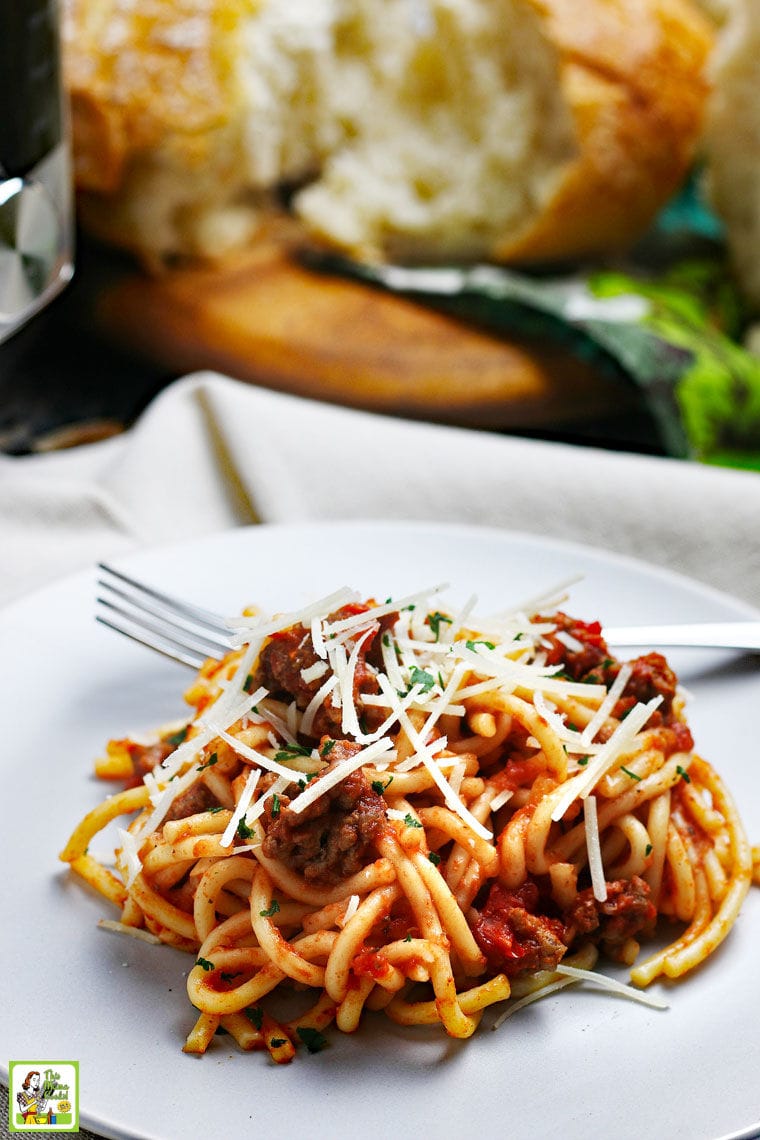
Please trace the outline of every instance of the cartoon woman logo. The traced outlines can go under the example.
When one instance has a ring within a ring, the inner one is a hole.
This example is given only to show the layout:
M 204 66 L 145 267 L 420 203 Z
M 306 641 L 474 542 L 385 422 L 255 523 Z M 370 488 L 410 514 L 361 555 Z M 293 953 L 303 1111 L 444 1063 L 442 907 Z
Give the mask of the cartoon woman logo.
M 21 1089 L 16 1098 L 25 1124 L 35 1124 L 39 1122 L 41 1117 L 46 1120 L 47 1097 L 43 1088 L 40 1072 L 36 1070 L 30 1070 L 27 1074 Z

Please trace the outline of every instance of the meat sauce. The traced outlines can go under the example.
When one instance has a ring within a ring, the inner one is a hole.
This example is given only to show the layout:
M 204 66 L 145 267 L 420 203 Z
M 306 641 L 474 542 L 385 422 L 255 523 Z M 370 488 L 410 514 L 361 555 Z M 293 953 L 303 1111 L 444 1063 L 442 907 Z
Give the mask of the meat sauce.
M 298 708 L 304 711 L 323 682 L 322 676 L 310 681 L 304 681 L 302 673 L 321 660 L 314 649 L 310 633 L 303 625 L 298 624 L 275 634 L 261 652 L 259 665 L 254 682 L 255 687 L 262 685 L 275 697 L 295 701 Z M 354 677 L 354 696 L 355 704 L 361 694 L 378 694 L 380 690 L 377 678 L 379 635 L 394 623 L 398 615 L 394 613 L 368 623 L 357 631 L 357 639 L 368 632 L 360 646 Z M 331 736 L 340 736 L 342 713 L 329 701 L 325 701 L 314 718 L 313 733 L 317 737 L 324 734 Z M 344 607 L 329 616 L 329 622 L 367 612 L 369 605 L 355 603 Z M 375 728 L 385 717 L 383 710 L 369 710 L 365 713 L 368 727 Z
M 631 674 L 619 699 L 612 711 L 612 716 L 620 721 L 637 702 L 645 703 L 660 695 L 662 702 L 649 719 L 649 727 L 662 728 L 661 744 L 667 756 L 675 751 L 687 751 L 694 747 L 690 729 L 675 717 L 673 704 L 677 688 L 677 678 L 664 656 L 656 652 L 651 652 L 630 661 Z M 555 631 L 544 637 L 548 647 L 547 664 L 561 666 L 563 672 L 575 681 L 612 686 L 623 665 L 610 653 L 599 622 L 585 622 L 559 612 L 550 618 L 536 618 L 540 622 L 546 621 L 555 624 Z M 566 634 L 579 644 L 579 648 L 571 648 L 558 637 L 557 632 Z
M 631 880 L 616 880 L 607 884 L 607 898 L 603 901 L 596 900 L 591 888 L 581 890 L 570 909 L 556 916 L 539 913 L 539 907 L 548 905 L 541 899 L 538 884 L 529 880 L 515 891 L 509 891 L 499 883 L 492 884 L 482 909 L 474 909 L 470 923 L 476 942 L 486 958 L 489 968 L 512 977 L 525 971 L 553 970 L 558 965 L 568 948 L 578 941 L 602 943 L 612 951 L 626 941 L 653 927 L 657 914 L 647 883 L 635 875 Z
M 262 848 L 265 855 L 302 874 L 308 881 L 322 885 L 334 884 L 361 869 L 379 836 L 387 826 L 384 799 L 372 789 L 363 773 L 359 770 L 350 774 L 338 784 L 330 788 L 298 814 L 289 809 L 290 797 L 283 795 L 275 806 L 271 798 L 261 819 L 266 833 Z M 353 742 L 340 740 L 334 743 L 330 753 L 331 763 L 316 780 L 331 771 L 334 766 L 359 751 L 361 746 Z

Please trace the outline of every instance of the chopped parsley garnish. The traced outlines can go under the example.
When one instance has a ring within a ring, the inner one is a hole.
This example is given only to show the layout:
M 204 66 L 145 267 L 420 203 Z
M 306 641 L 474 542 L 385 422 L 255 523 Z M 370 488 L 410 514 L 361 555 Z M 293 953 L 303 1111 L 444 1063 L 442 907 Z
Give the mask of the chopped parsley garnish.
M 413 685 L 420 685 L 423 692 L 429 692 L 435 684 L 435 678 L 428 672 L 414 665 L 410 672 L 410 680 Z
M 306 1047 L 309 1053 L 316 1053 L 323 1049 L 327 1044 L 327 1038 L 319 1031 L 311 1027 L 303 1026 L 296 1029 L 297 1035 Z
M 198 766 L 197 771 L 201 772 L 217 763 L 218 757 L 216 752 L 213 752 L 207 761 L 202 764 Z
M 412 941 L 412 936 L 411 934 L 407 934 L 407 936 L 402 940 L 407 943 Z
M 247 693 L 251 693 L 253 687 L 254 677 L 253 673 L 249 673 L 246 678 L 243 686 L 243 690 Z
M 452 618 L 438 611 L 428 615 L 428 623 L 436 641 L 438 641 L 440 636 L 440 627 L 442 623 L 452 624 Z
M 490 650 L 495 650 L 495 644 L 489 641 L 480 639 L 481 640 L 467 640 L 465 643 L 467 649 L 474 651 L 477 645 L 483 645 Z
M 260 911 L 259 913 L 261 917 L 271 917 L 280 911 L 280 907 L 278 901 L 274 897 L 271 901 L 269 908 Z
M 185 741 L 189 731 L 189 725 L 186 725 L 176 732 L 163 737 L 163 740 L 167 743 L 176 746 L 178 746 Z
M 686 783 L 691 783 L 691 778 L 687 770 L 680 765 L 677 765 L 676 769 L 677 773 L 681 776 Z
M 577 762 L 579 766 L 586 766 L 588 763 L 590 758 L 587 754 L 578 758 Z
M 199 966 L 205 971 L 214 970 L 214 964 L 210 961 L 202 957 L 196 959 L 195 965 Z
M 322 758 L 326 758 L 335 746 L 336 742 L 334 739 L 328 739 L 322 746 L 320 750 L 320 755 Z
M 263 1023 L 263 1010 L 259 1006 L 254 1006 L 244 1011 L 248 1018 L 257 1030 L 261 1030 Z
M 437 853 L 433 852 L 429 852 L 427 858 L 433 865 L 438 866 L 441 861 L 441 857 Z
M 410 827 L 417 828 L 422 828 L 422 824 L 414 818 L 409 811 L 405 816 L 403 821 L 406 827 Z
M 272 798 L 271 814 L 272 818 L 276 818 L 280 815 L 281 805 L 280 797 L 275 793 L 273 793 Z
M 283 1046 L 287 1043 L 287 1038 L 271 1038 L 269 1042 L 271 1047 L 276 1048 Z
M 246 840 L 252 838 L 254 835 L 254 829 L 248 825 L 243 817 L 238 821 L 236 832 L 240 839 Z
M 284 762 L 299 757 L 311 755 L 311 750 L 303 746 L 294 743 L 286 745 L 283 749 L 276 752 L 274 759 L 278 762 Z
M 646 846 L 645 851 L 645 856 L 647 856 L 651 854 L 653 849 L 653 845 L 649 842 Z
M 230 983 L 236 978 L 240 976 L 240 973 L 221 972 L 221 977 L 225 982 Z
M 225 809 L 224 808 L 223 805 L 217 805 L 207 809 L 209 814 L 215 814 Z
M 383 783 L 382 780 L 376 780 L 372 781 L 371 786 L 374 792 L 379 795 L 383 795 L 384 791 L 388 788 L 393 781 L 393 775 L 390 775 L 386 783 Z
M 630 779 L 637 781 L 641 781 L 641 777 L 623 765 L 621 765 L 620 770 L 626 774 Z

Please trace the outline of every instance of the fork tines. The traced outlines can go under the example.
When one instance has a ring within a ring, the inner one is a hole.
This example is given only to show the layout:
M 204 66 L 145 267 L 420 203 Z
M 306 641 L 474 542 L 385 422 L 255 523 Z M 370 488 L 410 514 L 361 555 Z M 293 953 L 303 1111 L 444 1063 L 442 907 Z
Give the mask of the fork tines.
M 96 621 L 139 643 L 186 665 L 197 668 L 208 658 L 219 658 L 232 648 L 230 632 L 222 617 L 157 590 L 105 564 L 99 563 Z

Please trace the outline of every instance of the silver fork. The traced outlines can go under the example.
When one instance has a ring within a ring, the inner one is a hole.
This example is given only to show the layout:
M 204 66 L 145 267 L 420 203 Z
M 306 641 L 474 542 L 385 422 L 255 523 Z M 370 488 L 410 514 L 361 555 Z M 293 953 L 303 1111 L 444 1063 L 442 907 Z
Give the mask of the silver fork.
M 99 563 L 96 621 L 149 648 L 196 670 L 208 658 L 219 658 L 232 648 L 231 632 L 221 616 L 157 590 L 107 565 Z M 604 635 L 609 645 L 616 648 L 705 648 L 742 650 L 760 653 L 760 621 L 746 621 L 617 627 L 605 627 Z
M 209 658 L 220 658 L 232 648 L 231 632 L 221 616 L 160 591 L 103 563 L 98 563 L 96 620 L 108 628 L 184 665 L 197 669 Z

